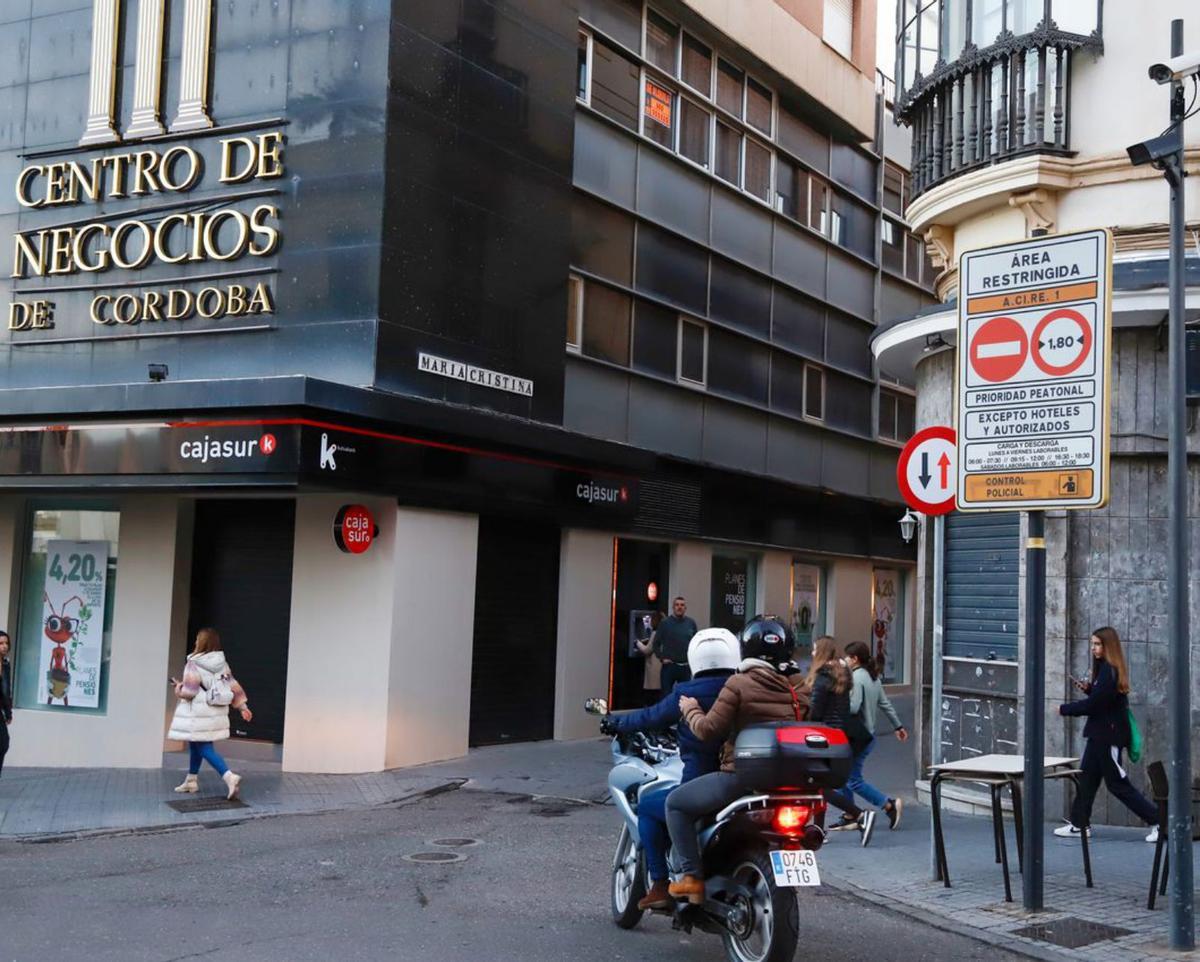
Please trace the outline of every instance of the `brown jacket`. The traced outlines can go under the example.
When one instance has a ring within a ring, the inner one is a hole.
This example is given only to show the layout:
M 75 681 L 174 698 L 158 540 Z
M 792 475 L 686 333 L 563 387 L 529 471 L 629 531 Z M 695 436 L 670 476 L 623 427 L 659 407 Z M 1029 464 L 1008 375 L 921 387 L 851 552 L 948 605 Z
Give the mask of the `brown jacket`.
M 698 708 L 688 712 L 685 719 L 692 732 L 703 741 L 726 740 L 722 750 L 721 771 L 733 771 L 733 740 L 744 727 L 764 722 L 797 720 L 796 705 L 801 719 L 807 716 L 810 695 L 803 685 L 803 674 L 786 676 L 771 668 L 757 665 L 739 672 L 726 682 L 717 700 L 707 714 Z

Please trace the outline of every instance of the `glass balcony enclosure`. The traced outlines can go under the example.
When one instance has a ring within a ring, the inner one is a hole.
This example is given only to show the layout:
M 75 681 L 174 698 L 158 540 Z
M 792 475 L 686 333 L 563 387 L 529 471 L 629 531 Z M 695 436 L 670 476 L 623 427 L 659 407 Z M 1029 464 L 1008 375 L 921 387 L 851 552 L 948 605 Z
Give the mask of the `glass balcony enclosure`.
M 1103 0 L 898 0 L 897 73 L 896 116 L 913 130 L 912 187 L 914 196 L 957 174 L 1028 153 L 1069 153 L 1069 98 L 1072 56 L 1083 47 L 1100 53 Z

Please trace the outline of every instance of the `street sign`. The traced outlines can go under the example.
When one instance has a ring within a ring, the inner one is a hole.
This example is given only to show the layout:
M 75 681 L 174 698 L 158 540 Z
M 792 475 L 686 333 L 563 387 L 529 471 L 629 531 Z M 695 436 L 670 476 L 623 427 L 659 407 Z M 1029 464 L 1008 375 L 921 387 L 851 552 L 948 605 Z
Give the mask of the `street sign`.
M 954 429 L 944 426 L 932 426 L 924 429 L 913 436 L 903 449 L 897 464 L 897 482 L 906 503 L 915 510 L 934 517 L 954 510 L 956 471 L 956 450 Z
M 1050 508 L 1097 508 L 1107 503 L 1109 444 L 1109 358 L 1111 339 L 1111 236 L 1100 229 L 1073 234 L 1050 236 L 964 253 L 960 259 L 959 345 L 956 375 L 957 481 L 954 492 L 957 508 L 964 510 L 1034 510 Z

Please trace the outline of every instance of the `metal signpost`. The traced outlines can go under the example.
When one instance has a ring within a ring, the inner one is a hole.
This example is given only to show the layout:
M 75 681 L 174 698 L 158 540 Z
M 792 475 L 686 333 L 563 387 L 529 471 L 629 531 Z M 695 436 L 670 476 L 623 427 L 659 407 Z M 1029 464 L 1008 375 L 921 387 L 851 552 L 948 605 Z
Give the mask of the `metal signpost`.
M 1050 236 L 964 253 L 960 260 L 959 322 L 955 401 L 958 433 L 958 478 L 955 506 L 965 511 L 1027 511 L 1024 684 L 1025 733 L 1024 908 L 1033 911 L 1043 909 L 1045 614 L 1045 509 L 1102 508 L 1108 500 L 1109 416 L 1109 364 L 1111 337 L 1111 235 L 1105 229 Z
M 956 442 L 953 427 L 935 426 L 924 429 L 913 436 L 902 451 L 897 467 L 897 482 L 905 501 L 911 508 L 933 517 L 933 605 L 932 632 L 931 757 L 932 764 L 941 763 L 942 745 L 941 707 L 943 686 L 944 535 L 945 515 L 953 509 L 956 475 Z M 935 839 L 931 833 L 931 878 L 938 879 L 938 864 Z

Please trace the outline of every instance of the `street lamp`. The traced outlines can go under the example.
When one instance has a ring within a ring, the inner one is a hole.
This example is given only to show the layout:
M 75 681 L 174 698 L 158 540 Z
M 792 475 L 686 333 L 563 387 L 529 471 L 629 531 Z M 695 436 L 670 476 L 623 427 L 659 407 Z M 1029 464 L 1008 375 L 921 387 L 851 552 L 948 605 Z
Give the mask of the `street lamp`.
M 914 535 L 919 518 L 909 508 L 899 521 L 902 537 L 905 543 L 910 543 Z

